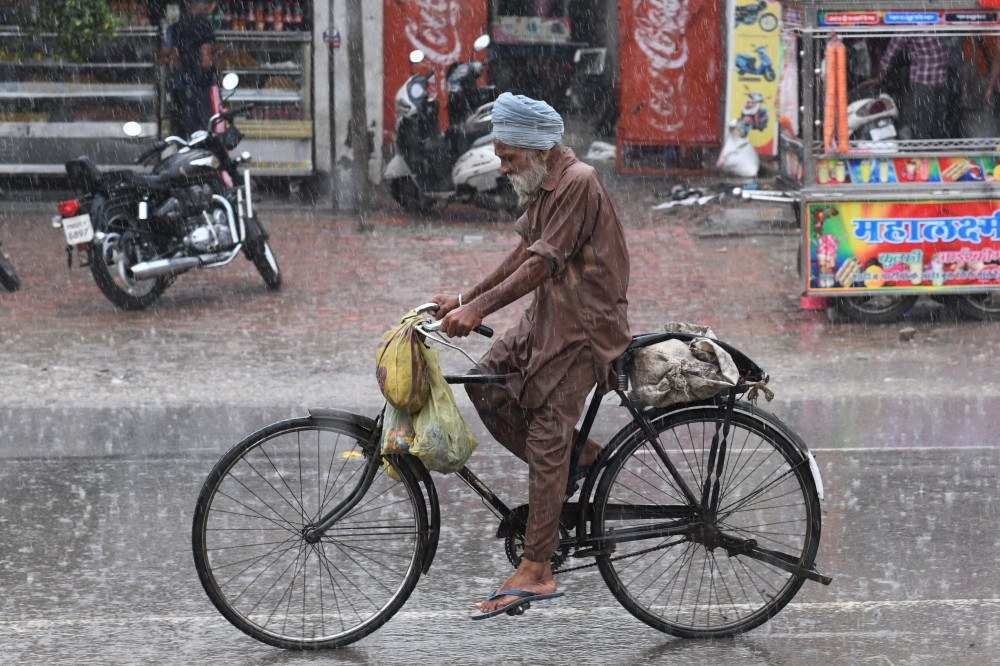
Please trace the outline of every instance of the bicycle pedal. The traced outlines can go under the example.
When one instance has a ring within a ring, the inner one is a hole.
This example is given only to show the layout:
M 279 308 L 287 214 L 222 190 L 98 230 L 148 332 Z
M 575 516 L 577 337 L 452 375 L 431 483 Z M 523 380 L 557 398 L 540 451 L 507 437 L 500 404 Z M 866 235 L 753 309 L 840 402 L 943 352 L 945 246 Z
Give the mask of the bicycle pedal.
M 509 610 L 508 609 L 507 614 L 511 616 L 519 616 L 524 614 L 524 612 L 530 608 L 530 602 Z

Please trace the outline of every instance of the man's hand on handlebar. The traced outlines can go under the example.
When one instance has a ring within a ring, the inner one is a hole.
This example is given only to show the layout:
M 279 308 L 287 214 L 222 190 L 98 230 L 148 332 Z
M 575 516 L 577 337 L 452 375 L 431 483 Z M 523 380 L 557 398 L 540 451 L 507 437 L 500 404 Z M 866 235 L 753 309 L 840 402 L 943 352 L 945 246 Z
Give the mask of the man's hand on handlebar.
M 438 305 L 438 309 L 434 313 L 435 319 L 441 320 L 452 311 L 459 307 L 459 301 L 457 297 L 442 295 L 437 295 L 432 298 L 432 301 Z
M 478 326 L 482 324 L 483 318 L 474 304 L 466 304 L 460 307 L 454 308 L 445 316 L 441 322 L 441 330 L 450 337 L 466 337 Z M 455 305 L 457 305 L 457 299 L 455 299 Z

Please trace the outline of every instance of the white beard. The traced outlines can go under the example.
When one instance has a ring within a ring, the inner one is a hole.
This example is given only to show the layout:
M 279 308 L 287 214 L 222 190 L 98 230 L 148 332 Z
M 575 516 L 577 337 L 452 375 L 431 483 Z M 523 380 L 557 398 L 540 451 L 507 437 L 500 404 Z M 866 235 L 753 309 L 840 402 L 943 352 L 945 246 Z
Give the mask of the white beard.
M 547 174 L 547 167 L 544 159 L 533 163 L 531 167 L 526 171 L 520 174 L 513 174 L 509 176 L 513 188 L 518 197 L 518 203 L 522 208 L 534 198 Z

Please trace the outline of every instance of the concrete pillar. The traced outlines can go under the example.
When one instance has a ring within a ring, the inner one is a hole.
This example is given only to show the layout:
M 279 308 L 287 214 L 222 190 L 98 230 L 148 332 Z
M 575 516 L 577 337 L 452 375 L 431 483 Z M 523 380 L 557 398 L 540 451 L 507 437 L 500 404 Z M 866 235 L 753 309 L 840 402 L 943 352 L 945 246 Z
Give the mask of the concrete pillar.
M 334 205 L 339 208 L 350 208 L 353 204 L 353 190 L 351 184 L 351 170 L 352 150 L 347 147 L 348 125 L 351 115 L 351 104 L 347 52 L 345 47 L 346 25 L 345 3 L 341 0 L 328 0 L 332 6 L 330 31 L 340 30 L 342 47 L 333 51 L 332 89 L 333 93 L 333 108 L 329 111 L 332 122 L 331 137 L 333 141 L 333 161 Z M 367 113 L 370 131 L 374 133 L 374 142 L 369 168 L 371 182 L 375 185 L 380 184 L 383 159 L 381 142 L 382 124 L 383 80 L 382 44 L 383 34 L 383 2 L 363 2 L 364 38 L 365 42 Z M 325 149 L 317 145 L 317 152 Z

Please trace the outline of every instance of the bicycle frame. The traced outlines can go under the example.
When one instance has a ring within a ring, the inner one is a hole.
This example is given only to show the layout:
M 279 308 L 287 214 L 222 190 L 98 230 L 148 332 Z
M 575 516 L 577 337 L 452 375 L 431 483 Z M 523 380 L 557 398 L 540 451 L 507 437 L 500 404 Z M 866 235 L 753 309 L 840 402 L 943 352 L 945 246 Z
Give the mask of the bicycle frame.
M 628 397 L 626 368 L 630 360 L 629 352 L 616 363 L 614 371 L 619 380 L 613 390 L 687 501 L 683 504 L 652 506 L 610 504 L 605 507 L 605 520 L 663 519 L 662 523 L 613 530 L 613 534 L 594 535 L 589 528 L 593 518 L 592 497 L 599 479 L 625 441 L 614 442 L 603 448 L 584 481 L 578 502 L 565 502 L 559 524 L 576 532 L 574 537 L 560 541 L 559 547 L 574 548 L 573 558 L 591 557 L 609 553 L 615 544 L 648 539 L 661 539 L 677 536 L 689 537 L 726 550 L 732 555 L 742 554 L 805 578 L 828 585 L 833 580 L 816 570 L 812 562 L 803 567 L 793 556 L 761 547 L 753 540 L 738 539 L 721 533 L 715 524 L 720 498 L 720 482 L 725 465 L 731 421 L 737 397 L 749 391 L 753 382 L 766 381 L 767 375 L 738 351 L 729 348 L 741 366 L 749 365 L 740 382 L 724 395 L 723 411 L 710 445 L 706 477 L 701 488 L 692 488 L 682 476 L 659 439 L 643 408 Z M 381 415 L 371 425 L 370 436 L 364 446 L 369 462 L 364 481 L 353 493 L 321 518 L 306 534 L 306 540 L 316 540 L 340 518 L 350 512 L 366 493 L 380 466 Z M 497 537 L 502 537 L 503 524 L 514 512 L 466 466 L 456 473 L 502 523 Z M 583 422 L 574 442 L 570 460 L 570 476 L 572 480 L 605 394 L 597 392 L 588 404 Z M 507 381 L 504 375 L 469 374 L 445 377 L 449 384 L 499 384 Z M 641 346 L 660 339 L 693 337 L 682 334 L 656 334 L 641 341 Z M 416 474 L 429 490 L 434 486 L 422 464 L 414 462 L 423 474 Z M 579 482 L 571 482 L 567 489 L 567 500 L 576 492 Z M 437 543 L 434 537 L 428 554 L 431 560 Z M 437 514 L 436 495 L 432 504 L 432 513 Z M 437 521 L 433 521 L 432 529 L 436 538 Z M 809 465 L 805 452 L 801 464 Z M 686 409 L 692 405 L 679 405 L 676 409 Z M 425 572 L 431 565 L 428 561 L 424 563 Z

